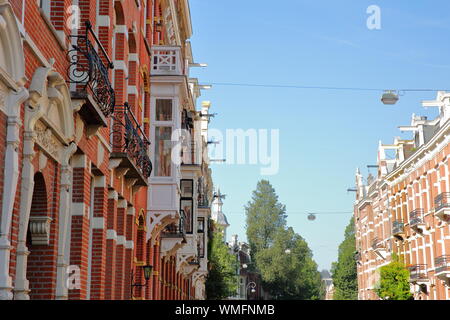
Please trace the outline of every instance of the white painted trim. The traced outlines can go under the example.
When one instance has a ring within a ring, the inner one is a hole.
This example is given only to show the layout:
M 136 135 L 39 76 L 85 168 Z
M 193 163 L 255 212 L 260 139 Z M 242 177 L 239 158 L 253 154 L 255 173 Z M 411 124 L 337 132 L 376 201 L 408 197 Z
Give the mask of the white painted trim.
M 107 232 L 107 240 L 116 240 L 117 242 L 117 238 L 118 238 L 116 230 L 108 229 Z
M 106 223 L 105 218 L 101 217 L 93 217 L 92 222 L 91 220 L 92 228 L 93 229 L 104 229 L 106 225 Z
M 126 241 L 127 243 L 126 237 L 121 235 L 122 236 L 117 236 L 117 245 L 124 245 L 125 247 Z

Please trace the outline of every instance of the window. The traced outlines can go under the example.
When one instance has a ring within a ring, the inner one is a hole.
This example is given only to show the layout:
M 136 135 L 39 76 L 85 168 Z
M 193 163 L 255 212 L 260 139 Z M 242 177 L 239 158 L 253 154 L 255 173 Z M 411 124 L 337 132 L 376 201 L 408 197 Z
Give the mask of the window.
M 183 179 L 182 181 L 181 179 L 181 197 L 186 198 L 192 198 L 193 196 L 193 180 L 187 180 Z
M 198 218 L 198 222 L 197 231 L 199 233 L 204 233 L 205 225 L 205 221 L 203 217 L 199 217 L 201 218 Z
M 155 172 L 155 176 L 161 176 L 166 177 L 171 176 L 171 152 L 172 148 L 171 135 L 172 132 L 171 127 L 155 127 L 155 165 L 156 169 Z
M 171 121 L 172 119 L 172 100 L 170 99 L 157 99 L 156 102 L 156 121 Z
M 198 241 L 197 246 L 198 254 L 199 258 L 204 258 L 205 256 L 204 236 L 204 234 L 203 233 L 198 235 Z
M 192 233 L 193 231 L 193 200 L 191 199 L 181 199 L 180 204 L 181 210 L 183 210 L 185 214 L 185 229 L 186 233 Z

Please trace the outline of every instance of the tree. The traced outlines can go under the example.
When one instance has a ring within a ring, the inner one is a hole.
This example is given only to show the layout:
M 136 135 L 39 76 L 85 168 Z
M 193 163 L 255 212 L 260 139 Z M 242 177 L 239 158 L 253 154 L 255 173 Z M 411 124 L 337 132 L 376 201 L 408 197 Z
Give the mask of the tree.
M 335 291 L 333 299 L 336 300 L 356 300 L 358 296 L 357 268 L 355 258 L 356 245 L 355 234 L 355 227 L 353 218 L 351 218 L 350 222 L 345 230 L 344 241 L 339 245 L 338 262 L 333 263 L 331 272 Z
M 223 240 L 222 229 L 215 225 L 215 232 L 213 232 L 212 237 L 208 243 L 208 254 L 209 272 L 205 286 L 206 288 L 206 295 L 209 300 L 218 300 L 226 298 L 235 294 L 238 285 L 237 274 L 238 263 L 235 255 L 231 254 L 227 245 Z
M 380 280 L 377 286 L 376 291 L 377 295 L 381 298 L 385 300 L 407 300 L 412 299 L 412 295 L 410 291 L 409 276 L 410 276 L 409 271 L 405 266 L 403 262 L 396 254 L 392 254 L 392 262 L 387 265 L 380 268 Z
M 324 294 L 320 274 L 317 269 L 317 265 L 312 258 L 312 253 L 306 242 L 300 235 L 296 234 L 292 228 L 286 229 L 279 229 L 275 235 L 275 238 L 272 246 L 268 248 L 260 250 L 256 256 L 256 265 L 261 274 L 264 287 L 274 298 L 285 300 L 313 300 L 320 299 Z M 288 247 L 290 252 L 286 253 Z
M 246 216 L 246 231 L 251 251 L 252 259 L 260 250 L 269 248 L 273 242 L 276 233 L 280 228 L 284 228 L 286 224 L 285 206 L 278 202 L 278 197 L 269 181 L 265 180 L 262 180 L 258 182 L 256 190 L 253 191 L 252 200 L 245 206 Z
M 268 180 L 262 180 L 257 183 L 257 187 L 246 207 L 246 218 L 247 238 L 249 242 L 253 263 L 251 269 L 261 274 L 264 289 L 277 299 L 319 299 L 322 295 L 320 274 L 315 263 L 312 258 L 312 254 L 305 240 L 292 229 L 286 227 L 286 207 L 280 203 L 273 187 Z M 286 249 L 290 249 L 290 254 L 286 253 Z

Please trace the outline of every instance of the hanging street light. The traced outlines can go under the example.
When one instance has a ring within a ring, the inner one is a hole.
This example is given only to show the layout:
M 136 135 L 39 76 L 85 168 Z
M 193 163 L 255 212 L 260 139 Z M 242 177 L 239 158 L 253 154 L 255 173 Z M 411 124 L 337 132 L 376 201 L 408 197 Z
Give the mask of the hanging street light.
M 383 104 L 388 105 L 392 105 L 396 104 L 399 99 L 399 96 L 397 91 L 393 90 L 386 90 L 383 94 L 381 100 Z

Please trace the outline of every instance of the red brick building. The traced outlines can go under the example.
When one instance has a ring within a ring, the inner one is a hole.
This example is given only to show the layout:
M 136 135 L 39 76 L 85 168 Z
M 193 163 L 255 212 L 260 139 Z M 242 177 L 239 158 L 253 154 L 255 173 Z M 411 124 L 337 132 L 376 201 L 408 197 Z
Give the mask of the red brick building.
M 201 259 L 207 259 L 197 251 L 202 237 L 197 226 L 209 218 L 209 204 L 198 199 L 211 199 L 212 182 L 205 152 L 207 145 L 208 104 L 200 111 L 196 111 L 196 100 L 201 95 L 198 81 L 189 78 L 189 66 L 193 64 L 192 54 L 188 40 L 192 32 L 188 0 L 132 0 L 110 1 L 86 0 L 0 0 L 0 177 L 0 299 L 203 299 L 202 291 L 206 270 L 201 270 Z M 161 126 L 175 130 L 184 128 L 191 133 L 193 143 L 183 147 L 179 157 L 192 153 L 191 163 L 167 159 L 167 154 L 173 147 Z M 186 212 L 181 209 L 182 167 L 194 172 L 186 179 L 192 182 L 190 192 L 189 233 L 184 232 Z M 152 273 L 147 282 L 144 278 L 145 265 L 151 267 Z M 156 205 L 163 198 L 171 199 L 166 208 Z M 157 184 L 172 187 L 159 189 Z M 180 250 L 190 251 L 181 255 Z
M 450 143 L 449 139 L 450 125 L 450 94 L 446 92 L 438 92 L 436 100 L 421 103 L 426 107 L 438 107 L 439 115 L 434 119 L 413 115 L 410 125 L 400 127 L 401 131 L 413 133 L 410 140 L 395 139 L 392 145 L 380 145 L 378 155 L 378 172 L 376 177 L 369 177 L 365 183 L 358 170 L 356 181 L 357 197 L 355 205 L 355 216 L 357 248 L 359 299 L 379 299 L 374 290 L 379 278 L 379 267 L 390 262 L 392 253 L 396 253 L 401 257 L 409 271 L 411 292 L 416 300 L 450 300 L 450 204 L 449 167 Z M 393 151 L 389 158 L 388 149 Z

